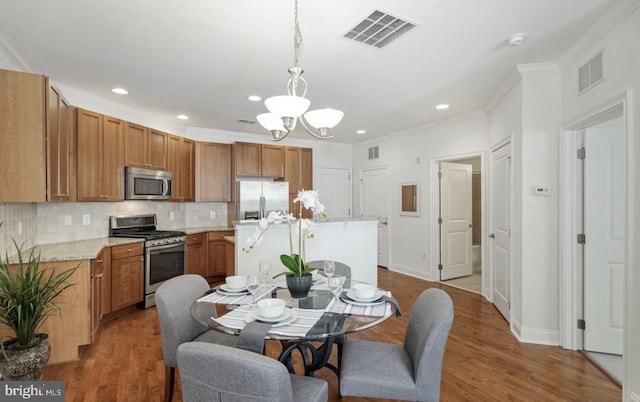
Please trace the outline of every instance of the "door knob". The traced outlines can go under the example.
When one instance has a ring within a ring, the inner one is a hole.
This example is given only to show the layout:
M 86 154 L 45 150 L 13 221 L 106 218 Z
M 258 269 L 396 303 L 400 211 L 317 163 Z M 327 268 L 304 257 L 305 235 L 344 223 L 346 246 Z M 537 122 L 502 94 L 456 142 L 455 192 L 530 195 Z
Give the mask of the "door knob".
M 491 238 L 495 238 L 495 237 L 494 233 L 490 233 L 492 234 L 489 234 L 490 239 Z

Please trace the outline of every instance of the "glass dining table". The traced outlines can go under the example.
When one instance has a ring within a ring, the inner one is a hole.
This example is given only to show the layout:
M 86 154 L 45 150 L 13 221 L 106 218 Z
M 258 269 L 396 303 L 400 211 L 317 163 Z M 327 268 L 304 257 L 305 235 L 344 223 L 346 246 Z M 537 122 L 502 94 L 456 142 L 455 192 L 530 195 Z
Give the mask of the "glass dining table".
M 295 373 L 293 365 L 293 355 L 297 350 L 302 358 L 305 375 L 312 376 L 319 368 L 328 367 L 339 377 L 339 369 L 328 362 L 333 345 L 337 339 L 354 332 L 362 331 L 380 324 L 393 315 L 397 310 L 393 303 L 379 300 L 369 303 L 352 301 L 348 296 L 350 287 L 359 282 L 347 279 L 344 284 L 345 292 L 337 297 L 329 290 L 325 279 L 325 283 L 314 284 L 306 298 L 292 298 L 288 289 L 271 284 L 264 285 L 256 295 L 255 301 L 268 297 L 283 299 L 291 315 L 286 322 L 274 323 L 264 337 L 265 340 L 276 340 L 281 342 L 282 350 L 278 359 L 286 366 L 291 373 Z M 240 336 L 246 325 L 256 319 L 254 314 L 256 310 L 252 295 L 229 295 L 216 287 L 192 304 L 191 315 L 199 323 L 213 330 L 228 334 Z M 378 294 L 391 296 L 389 292 L 378 289 Z

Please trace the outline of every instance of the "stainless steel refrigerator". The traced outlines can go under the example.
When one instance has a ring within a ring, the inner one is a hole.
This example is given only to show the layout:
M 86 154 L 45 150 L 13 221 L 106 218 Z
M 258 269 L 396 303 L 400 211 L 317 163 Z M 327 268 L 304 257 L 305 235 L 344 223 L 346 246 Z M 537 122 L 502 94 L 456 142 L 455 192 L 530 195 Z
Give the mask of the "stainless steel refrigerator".
M 238 202 L 238 219 L 243 220 L 256 220 L 265 217 L 272 211 L 282 211 L 288 214 L 289 202 L 289 187 L 287 182 L 274 181 L 242 180 L 237 182 Z

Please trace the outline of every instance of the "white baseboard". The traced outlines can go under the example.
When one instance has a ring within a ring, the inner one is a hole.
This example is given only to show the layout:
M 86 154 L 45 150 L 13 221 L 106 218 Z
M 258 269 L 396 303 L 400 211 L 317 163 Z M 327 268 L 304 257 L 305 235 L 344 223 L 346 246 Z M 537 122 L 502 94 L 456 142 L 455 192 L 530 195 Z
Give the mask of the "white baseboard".
M 521 342 L 537 344 L 545 345 L 558 346 L 559 344 L 559 330 L 548 330 L 532 328 L 521 328 L 520 335 L 520 340 Z
M 388 268 L 390 271 L 399 273 L 420 279 L 426 280 L 428 281 L 432 281 L 431 277 L 428 272 L 417 270 L 417 269 L 396 264 L 391 264 Z

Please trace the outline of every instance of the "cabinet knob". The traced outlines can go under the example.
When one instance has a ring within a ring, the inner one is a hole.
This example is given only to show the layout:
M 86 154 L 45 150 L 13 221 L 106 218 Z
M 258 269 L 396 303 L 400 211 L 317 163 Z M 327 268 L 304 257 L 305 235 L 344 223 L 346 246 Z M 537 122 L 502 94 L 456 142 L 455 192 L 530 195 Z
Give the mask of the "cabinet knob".
M 105 261 L 102 259 L 97 259 L 96 262 L 98 263 L 102 263 Z
M 130 248 L 126 251 L 128 252 L 132 252 L 132 249 Z

